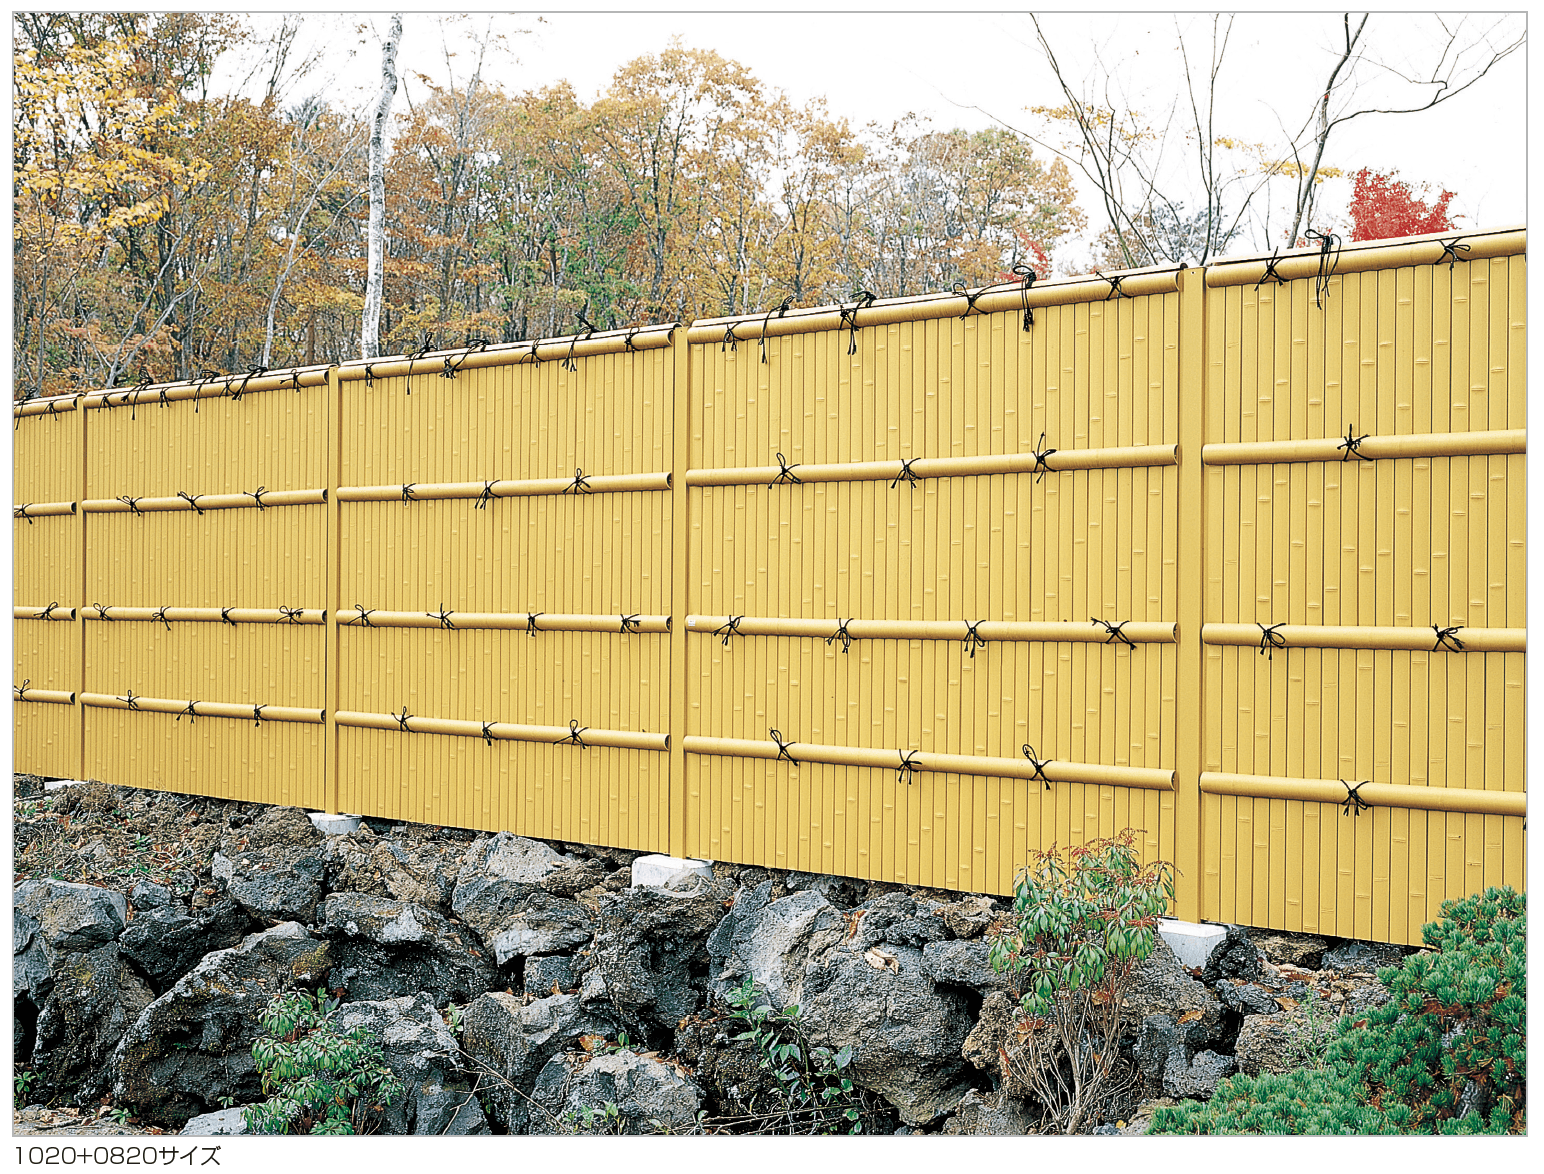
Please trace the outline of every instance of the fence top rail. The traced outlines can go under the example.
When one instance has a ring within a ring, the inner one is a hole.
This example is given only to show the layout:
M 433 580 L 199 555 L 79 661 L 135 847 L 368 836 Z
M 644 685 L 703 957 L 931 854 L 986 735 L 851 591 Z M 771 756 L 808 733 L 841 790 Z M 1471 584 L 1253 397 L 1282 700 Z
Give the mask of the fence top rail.
M 415 375 L 454 377 L 461 371 L 497 366 L 531 364 L 670 347 L 677 324 L 673 322 L 632 328 L 588 331 L 557 337 L 497 344 L 473 341 L 470 345 L 429 349 L 404 355 L 383 356 L 372 360 L 348 360 L 338 368 L 339 380 L 354 381 Z
M 199 379 L 180 381 L 146 382 L 126 387 L 117 387 L 78 393 L 76 397 L 88 409 L 115 409 L 119 407 L 230 396 L 234 398 L 264 391 L 301 389 L 326 385 L 330 364 L 315 364 L 306 366 L 271 370 L 255 368 L 246 373 L 209 373 Z
M 1275 254 L 1255 254 L 1219 259 L 1204 268 L 1207 288 L 1260 284 L 1268 278 L 1284 280 L 1317 276 L 1323 263 L 1327 266 L 1326 276 L 1383 269 L 1515 255 L 1526 251 L 1526 229 L 1521 226 L 1465 232 L 1460 230 L 1388 240 L 1340 243 L 1327 252 L 1319 247 L 1285 250 Z

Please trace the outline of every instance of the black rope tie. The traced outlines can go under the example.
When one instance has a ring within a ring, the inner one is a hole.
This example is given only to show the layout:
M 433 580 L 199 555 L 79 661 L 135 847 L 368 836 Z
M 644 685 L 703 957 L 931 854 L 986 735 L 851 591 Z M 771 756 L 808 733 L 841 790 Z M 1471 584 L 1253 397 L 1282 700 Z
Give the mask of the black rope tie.
M 401 501 L 406 502 L 418 500 L 413 492 L 416 483 L 407 483 L 401 486 Z
M 967 630 L 966 634 L 962 642 L 964 649 L 968 651 L 970 658 L 975 659 L 976 649 L 986 647 L 986 640 L 980 636 L 978 629 L 979 625 L 982 621 L 965 621 Z
M 476 502 L 474 508 L 479 509 L 485 509 L 490 501 L 492 501 L 494 497 L 492 490 L 495 482 L 491 481 L 485 481 L 483 489 Z
M 569 351 L 562 364 L 565 369 L 571 372 L 577 372 L 578 366 L 575 360 L 575 352 L 578 341 L 586 340 L 592 336 L 596 329 L 594 325 L 588 321 L 585 312 L 581 311 L 577 316 L 583 330 L 583 334 L 576 333 L 571 341 Z
M 1464 625 L 1458 625 L 1447 627 L 1440 627 L 1436 625 L 1431 625 L 1436 637 L 1436 642 L 1432 651 L 1440 651 L 1446 642 L 1455 651 L 1462 651 L 1464 647 L 1464 642 L 1455 635 Z
M 356 604 L 355 608 L 358 613 L 357 617 L 352 618 L 347 621 L 350 625 L 357 623 L 361 623 L 365 626 L 373 627 L 374 626 L 368 617 L 375 609 L 365 609 L 362 605 Z
M 902 459 L 902 467 L 898 475 L 891 483 L 890 488 L 895 489 L 900 482 L 904 480 L 914 487 L 918 484 L 919 478 L 913 471 L 911 467 L 914 462 L 920 458 L 915 457 L 908 459 Z
M 1036 459 L 1036 470 L 1035 479 L 1037 484 L 1042 480 L 1046 472 L 1055 470 L 1049 464 L 1049 457 L 1058 450 L 1053 447 L 1044 447 L 1046 440 L 1046 434 L 1043 430 L 1037 444 L 1043 446 L 1032 451 Z
M 1276 249 L 1267 261 L 1264 273 L 1254 288 L 1256 292 L 1266 281 L 1273 281 L 1279 284 L 1285 284 L 1286 280 L 1279 273 L 1277 267 L 1282 259 L 1278 254 L 1280 249 Z
M 539 366 L 543 361 L 538 352 L 539 342 L 532 341 L 529 352 L 522 356 L 518 361 L 523 363 L 528 360 L 534 365 Z
M 1347 461 L 1353 453 L 1360 459 L 1370 461 L 1371 459 L 1360 452 L 1360 446 L 1368 437 L 1368 433 L 1358 437 L 1353 435 L 1354 431 L 1354 426 L 1348 424 L 1348 431 L 1341 444 L 1337 445 L 1337 449 L 1342 449 L 1346 450 L 1341 462 Z
M 454 360 L 449 356 L 445 357 L 442 371 L 439 373 L 441 378 L 452 379 L 457 378 L 459 369 L 470 355 L 486 349 L 489 344 L 489 340 L 485 338 L 467 338 L 466 343 L 466 348 L 458 359 Z
M 443 603 L 440 611 L 436 613 L 425 613 L 429 618 L 433 618 L 438 620 L 442 628 L 448 630 L 455 630 L 455 626 L 450 618 L 453 613 L 443 608 Z
M 850 307 L 838 306 L 840 319 L 838 329 L 846 326 L 850 332 L 848 355 L 857 354 L 856 335 L 858 329 L 857 316 L 858 311 L 872 304 L 876 299 L 873 293 L 860 289 L 855 294 L 855 303 Z
M 230 617 L 230 612 L 235 609 L 232 607 L 224 607 L 220 608 L 222 621 L 236 627 L 236 621 Z
M 1022 330 L 1027 332 L 1034 323 L 1033 311 L 1029 301 L 1029 292 L 1038 276 L 1035 270 L 1022 262 L 1012 267 L 1011 272 L 1021 278 L 1022 302 L 1023 313 Z
M 620 620 L 621 626 L 620 631 L 622 634 L 637 633 L 641 631 L 639 620 L 641 616 L 636 615 L 621 615 Z
M 35 520 L 28 512 L 28 507 L 33 503 L 24 503 L 13 510 L 13 515 L 17 517 L 25 518 L 30 526 L 35 524 Z
M 190 724 L 195 724 L 197 715 L 196 707 L 197 701 L 189 701 L 184 710 L 177 714 L 175 720 L 180 722 L 180 718 L 185 715 L 190 717 Z
M 1310 229 L 1305 232 L 1305 239 L 1318 241 L 1320 250 L 1319 263 L 1315 281 L 1315 302 L 1317 307 L 1322 309 L 1323 298 L 1329 292 L 1329 282 L 1339 258 L 1342 244 L 1341 238 L 1335 233 L 1323 233 Z
M 401 732 L 412 732 L 408 724 L 409 719 L 414 715 L 409 714 L 404 704 L 401 714 L 391 714 L 390 716 L 397 721 Z
M 734 332 L 735 323 L 731 323 L 726 326 L 724 337 L 721 341 L 721 353 L 724 353 L 726 345 L 733 351 L 737 352 L 738 339 Z
M 1131 296 L 1122 290 L 1121 285 L 1124 279 L 1124 275 L 1107 276 L 1096 269 L 1096 276 L 1109 283 L 1111 288 L 1110 292 L 1104 300 L 1110 300 L 1120 298 L 1127 298 Z
M 641 328 L 635 328 L 628 331 L 624 339 L 625 352 L 634 353 L 638 350 L 634 344 L 634 340 L 641 331 Z
M 281 620 L 275 622 L 283 622 L 287 621 L 292 624 L 297 624 L 301 622 L 301 618 L 304 613 L 304 609 L 295 609 L 280 605 L 279 610 L 281 614 Z
M 47 620 L 51 619 L 51 614 L 58 606 L 57 601 L 52 601 L 40 612 L 34 618 L 40 620 Z
M 252 366 L 242 380 L 239 388 L 230 394 L 233 401 L 239 401 L 245 393 L 248 385 L 253 377 L 262 375 L 269 369 L 264 366 Z M 227 391 L 230 385 L 227 381 Z
M 577 494 L 587 494 L 592 492 L 589 482 L 589 478 L 582 473 L 582 468 L 576 468 L 573 481 L 560 492 L 564 494 L 572 493 Z
M 721 637 L 723 646 L 727 647 L 730 641 L 730 637 L 734 635 L 744 635 L 739 630 L 739 623 L 746 617 L 742 616 L 729 616 L 726 623 L 711 634 Z
M 121 496 L 117 499 L 127 505 L 132 513 L 136 515 L 142 515 L 142 511 L 138 508 L 138 502 L 144 499 L 141 497 Z
M 127 697 L 118 697 L 117 699 L 124 702 L 130 710 L 139 711 L 138 698 L 136 698 L 130 688 L 127 692 Z
M 785 759 L 794 765 L 799 765 L 798 761 L 789 752 L 788 748 L 796 743 L 789 741 L 784 741 L 780 730 L 771 727 L 769 734 L 779 749 L 777 759 Z
M 961 281 L 955 281 L 949 290 L 957 296 L 964 297 L 967 302 L 966 310 L 960 315 L 961 319 L 967 318 L 974 313 L 979 313 L 976 309 L 976 301 L 987 291 L 983 288 L 972 294 Z
M 178 491 L 177 496 L 182 499 L 188 502 L 191 507 L 199 516 L 203 515 L 204 511 L 198 504 L 198 498 L 204 495 L 190 494 L 184 491 Z
M 760 362 L 765 365 L 768 361 L 767 354 L 767 331 L 770 321 L 775 316 L 782 319 L 794 303 L 794 294 L 788 294 L 778 306 L 768 312 L 763 322 L 763 330 L 759 340 L 760 356 Z
M 373 363 L 367 363 L 365 366 L 365 387 L 367 390 L 373 388 L 374 378 L 373 367 Z
M 1370 809 L 1371 805 L 1359 795 L 1360 786 L 1366 785 L 1367 779 L 1353 785 L 1342 779 L 1339 780 L 1346 789 L 1346 798 L 1339 802 L 1344 814 L 1354 814 L 1358 818 L 1362 811 Z
M 260 486 L 257 491 L 243 493 L 242 495 L 252 497 L 257 507 L 261 510 L 266 509 L 262 499 L 264 494 L 267 492 L 265 486 Z
M 1029 781 L 1042 781 L 1045 790 L 1051 790 L 1051 781 L 1045 773 L 1045 768 L 1051 764 L 1052 759 L 1040 760 L 1035 749 L 1031 744 L 1026 743 L 1021 748 L 1023 754 L 1033 767 L 1034 773 Z
M 26 678 L 20 686 L 13 685 L 13 691 L 17 700 L 27 701 L 26 695 L 30 684 L 30 678 Z
M 1091 617 L 1091 623 L 1104 629 L 1107 633 L 1104 643 L 1111 643 L 1118 640 L 1130 648 L 1135 649 L 1135 644 L 1123 633 L 1122 629 L 1130 620 L 1114 623 Z
M 570 719 L 570 732 L 562 738 L 556 740 L 554 744 L 570 744 L 585 748 L 589 747 L 582 739 L 581 734 L 587 731 L 588 727 L 580 727 L 576 719 Z
M 168 405 L 169 401 L 167 393 L 168 389 L 166 386 L 161 386 L 159 390 L 158 402 L 159 406 L 163 408 Z
M 837 630 L 825 639 L 825 644 L 830 645 L 839 638 L 842 642 L 842 654 L 847 654 L 853 639 L 848 629 L 848 625 L 851 621 L 851 618 L 839 620 Z
M 779 452 L 775 454 L 781 470 L 768 485 L 773 486 L 780 484 L 802 484 L 801 479 L 791 471 L 799 466 L 798 463 L 789 464 L 782 453 Z
M 1453 266 L 1459 258 L 1457 253 L 1462 252 L 1466 253 L 1471 251 L 1471 246 L 1459 243 L 1462 238 L 1457 236 L 1451 241 L 1439 241 L 1443 248 L 1443 254 L 1433 263 L 1438 266 L 1446 260 L 1449 264 L 1451 272 Z
M 538 631 L 536 624 L 536 618 L 545 613 L 528 613 L 527 618 L 526 636 L 534 638 Z
M 1285 622 L 1269 626 L 1256 622 L 1256 626 L 1260 628 L 1262 633 L 1257 655 L 1262 654 L 1267 655 L 1268 660 L 1273 660 L 1273 649 L 1286 647 L 1286 639 L 1276 630 L 1283 626 Z
M 108 614 L 109 606 L 93 602 L 90 606 L 94 608 L 98 613 L 100 619 L 106 621 L 111 621 L 115 618 Z
M 166 630 L 170 631 L 171 627 L 166 615 L 168 609 L 167 606 L 162 606 L 154 611 L 151 618 L 153 622 L 161 622 L 165 626 Z
M 481 735 L 489 748 L 494 747 L 494 739 L 492 735 L 491 728 L 493 723 L 487 722 L 481 722 Z
M 921 768 L 921 764 L 916 758 L 917 751 L 897 751 L 901 758 L 897 768 L 897 783 L 905 782 L 910 786 L 912 779 L 912 775 Z
M 253 708 L 254 728 L 260 728 L 263 721 L 262 710 L 268 706 L 262 705 L 254 704 Z
M 413 372 L 413 362 L 425 358 L 433 349 L 432 336 L 426 334 L 420 349 L 416 352 L 409 352 L 407 356 L 408 364 L 405 379 L 406 394 L 411 396 L 411 380 Z

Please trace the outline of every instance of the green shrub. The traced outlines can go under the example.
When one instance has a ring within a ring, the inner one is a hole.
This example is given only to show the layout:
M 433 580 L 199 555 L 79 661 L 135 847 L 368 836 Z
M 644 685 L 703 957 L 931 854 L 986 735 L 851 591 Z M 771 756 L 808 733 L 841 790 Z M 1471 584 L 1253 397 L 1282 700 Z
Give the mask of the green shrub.
M 1235 1077 L 1221 1083 L 1211 1102 L 1161 1109 L 1154 1117 L 1151 1133 L 1218 1134 L 1260 1133 L 1277 1134 L 1501 1134 L 1525 1131 L 1525 1044 L 1526 915 L 1524 897 L 1509 888 L 1492 888 L 1481 895 L 1444 903 L 1441 921 L 1423 927 L 1423 940 L 1437 953 L 1410 957 L 1402 967 L 1380 969 L 1379 978 L 1391 993 L 1389 1001 L 1361 1018 L 1342 1017 L 1321 1069 L 1276 1076 Z
M 320 989 L 315 995 L 303 990 L 275 997 L 258 1018 L 266 1036 L 254 1042 L 252 1053 L 268 1101 L 242 1109 L 247 1131 L 265 1134 L 354 1134 L 362 1131 L 369 1111 L 380 1109 L 403 1090 L 385 1064 L 383 1051 L 362 1027 L 340 1035 L 327 1017 L 335 1005 Z

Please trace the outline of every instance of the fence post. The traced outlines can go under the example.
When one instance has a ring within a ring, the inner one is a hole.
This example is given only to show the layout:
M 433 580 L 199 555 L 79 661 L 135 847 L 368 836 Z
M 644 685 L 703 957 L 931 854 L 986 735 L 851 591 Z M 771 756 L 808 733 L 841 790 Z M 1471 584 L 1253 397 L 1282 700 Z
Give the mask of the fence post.
M 688 709 L 687 692 L 687 657 L 685 620 L 688 613 L 688 526 L 686 472 L 689 461 L 690 350 L 684 325 L 672 332 L 671 359 L 673 366 L 671 385 L 671 560 L 669 586 L 670 634 L 670 709 L 668 766 L 668 853 L 685 857 L 687 850 L 687 788 L 684 747 Z
M 86 780 L 86 708 L 80 697 L 86 691 L 86 624 L 84 612 L 87 605 L 88 573 L 87 515 L 84 506 L 88 490 L 87 412 L 84 395 L 77 397 L 76 405 L 79 446 L 79 463 L 77 483 L 78 496 L 76 510 L 80 554 L 78 587 L 78 601 L 75 607 L 75 628 L 77 659 L 76 704 L 78 724 L 78 756 L 74 777 Z
M 337 365 L 328 368 L 326 391 L 326 492 L 324 539 L 326 545 L 325 558 L 324 713 L 324 766 L 323 799 L 331 812 L 341 813 L 339 748 L 336 716 L 340 684 L 339 641 L 337 613 L 341 606 L 341 542 L 338 488 L 340 484 L 343 435 L 342 418 L 342 383 Z
M 1204 472 L 1201 457 L 1206 411 L 1206 301 L 1204 268 L 1189 268 L 1180 273 L 1179 407 L 1178 526 L 1177 542 L 1178 640 L 1175 717 L 1176 725 L 1174 828 L 1174 862 L 1177 872 L 1175 915 L 1186 920 L 1200 920 L 1203 847 L 1199 785 L 1204 745 L 1204 724 L 1210 703 L 1205 693 L 1205 649 L 1201 640 L 1206 582 Z

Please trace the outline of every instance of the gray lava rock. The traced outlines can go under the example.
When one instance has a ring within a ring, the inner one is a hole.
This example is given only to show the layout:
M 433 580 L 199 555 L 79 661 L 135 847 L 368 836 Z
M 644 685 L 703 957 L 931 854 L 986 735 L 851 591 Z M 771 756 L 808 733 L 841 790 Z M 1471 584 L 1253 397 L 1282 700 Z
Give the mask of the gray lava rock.
M 348 834 L 326 838 L 317 850 L 325 865 L 327 887 L 334 891 L 351 891 L 423 905 L 443 914 L 450 914 L 452 896 L 465 850 L 464 845 L 411 838 L 377 837 L 366 825 Z
M 946 940 L 952 935 L 934 906 L 921 903 L 906 893 L 891 892 L 872 898 L 857 908 L 863 912 L 852 938 L 855 947 L 863 948 L 882 943 L 920 948 L 930 942 Z
M 554 985 L 560 992 L 572 990 L 577 983 L 572 959 L 563 956 L 527 957 L 524 966 L 524 988 L 527 993 L 538 998 L 552 994 Z
M 1304 1052 L 1327 1043 L 1334 1033 L 1334 1017 L 1321 1015 L 1311 1022 L 1300 1008 L 1290 1012 L 1246 1017 L 1239 1032 L 1235 1047 L 1236 1061 L 1241 1072 L 1249 1076 L 1287 1073 L 1302 1066 Z
M 247 1134 L 242 1107 L 231 1107 L 191 1118 L 179 1133 L 183 1136 L 242 1136 Z
M 122 894 L 91 885 L 43 879 L 26 881 L 16 887 L 13 896 L 13 913 L 28 916 L 36 923 L 37 932 L 53 951 L 86 951 L 116 940 L 126 925 L 127 903 Z
M 982 940 L 960 941 L 962 940 L 929 942 L 922 950 L 922 971 L 935 982 L 967 987 L 980 991 L 998 990 L 1013 992 L 1014 986 L 1011 975 L 995 970 L 989 963 L 989 944 Z
M 1268 960 L 1277 964 L 1285 963 L 1308 970 L 1316 970 L 1321 967 L 1322 957 L 1330 942 L 1317 935 L 1294 933 L 1284 932 L 1257 933 L 1252 936 L 1257 947 Z
M 144 879 L 134 885 L 129 894 L 129 900 L 136 911 L 146 911 L 170 906 L 174 900 L 170 889 Z
M 937 907 L 937 911 L 949 931 L 958 939 L 973 940 L 981 937 L 997 915 L 993 899 L 985 896 L 972 896 Z
M 482 936 L 500 967 L 513 958 L 536 954 L 555 954 L 576 948 L 592 939 L 593 926 L 589 912 L 579 902 L 538 890 L 524 899 L 517 911 L 501 923 L 496 931 L 484 932 Z
M 430 995 L 421 992 L 416 995 L 385 1000 L 344 1003 L 333 1012 L 332 1019 L 340 1034 L 360 1029 L 383 1048 L 386 1065 L 402 1083 L 404 1092 L 386 1106 L 382 1131 L 390 1134 L 463 1135 L 488 1133 L 487 1123 L 470 1083 L 459 1069 L 459 1045 L 444 1023 Z
M 263 1098 L 250 1050 L 260 1030 L 257 1015 L 275 995 L 297 986 L 314 986 L 323 981 L 332 962 L 328 943 L 314 938 L 298 923 L 287 922 L 246 938 L 235 948 L 211 953 L 169 990 L 147 1006 L 124 1035 L 113 1056 L 113 1098 L 119 1104 L 134 1104 L 148 1123 L 177 1128 L 193 1116 L 206 1112 L 227 1096 L 249 1104 Z
M 1251 941 L 1247 930 L 1243 926 L 1227 925 L 1225 939 L 1213 949 L 1208 957 L 1201 976 L 1202 983 L 1213 984 L 1223 978 L 1258 979 L 1263 973 L 1261 954 Z
M 103 1071 L 124 1033 L 155 997 L 149 987 L 121 962 L 118 945 L 110 943 L 87 952 L 61 954 L 55 962 L 53 987 L 37 1019 L 32 1063 L 45 1085 L 56 1093 L 76 1093 L 79 1104 L 95 1099 L 103 1090 L 107 1076 Z
M 129 925 L 119 940 L 119 949 L 149 980 L 157 994 L 162 993 L 197 964 L 207 953 L 235 947 L 254 926 L 251 917 L 233 899 L 224 898 L 192 915 L 172 905 L 151 908 Z
M 500 992 L 485 993 L 465 1009 L 463 1021 L 463 1047 L 477 1069 L 485 1068 L 497 1078 L 483 1083 L 493 1120 L 511 1133 L 525 1132 L 529 1121 L 528 1097 L 539 1073 L 553 1056 L 584 1034 L 609 1035 L 617 1030 L 616 1020 L 601 1007 L 587 1002 L 582 996 L 562 995 L 539 999 L 527 1004 L 517 997 Z
M 944 1125 L 943 1133 L 951 1135 L 978 1136 L 1017 1136 L 1032 1133 L 1038 1124 L 1039 1115 L 1029 1103 L 1000 1091 L 985 1093 L 972 1089 L 961 1099 L 953 1117 Z
M 579 862 L 555 851 L 543 843 L 502 832 L 495 836 L 478 838 L 466 850 L 452 896 L 452 910 L 485 939 L 497 933 L 533 894 L 546 891 L 542 885 L 550 874 L 561 869 L 577 868 Z
M 558 897 L 572 897 L 586 890 L 603 883 L 608 873 L 605 863 L 599 860 L 592 859 L 575 862 L 571 865 L 553 869 L 542 878 L 541 885 L 544 891 Z
M 323 932 L 332 939 L 333 983 L 345 989 L 352 1001 L 385 1000 L 427 992 L 437 1006 L 471 1001 L 491 988 L 497 979 L 496 966 L 461 928 L 424 906 L 356 893 L 332 893 L 323 904 Z
M 52 956 L 43 937 L 39 921 L 16 908 L 13 912 L 13 993 L 16 1000 L 29 1002 L 34 1010 L 41 1007 L 53 986 Z
M 310 922 L 314 920 L 317 905 L 321 898 L 325 867 L 319 855 L 308 847 L 274 845 L 263 849 L 232 854 L 217 851 L 212 858 L 211 875 L 226 886 L 226 892 L 254 917 L 265 920 L 277 919 Z
M 749 977 L 777 1007 L 800 1002 L 804 970 L 811 954 L 832 949 L 846 933 L 846 919 L 816 890 L 806 890 L 776 901 L 771 900 L 773 882 L 768 879 L 751 891 L 740 889 L 731 908 L 707 940 L 712 993 L 722 999 Z
M 1210 1099 L 1221 1080 L 1238 1070 L 1234 1057 L 1219 1054 L 1209 1051 L 1202 1051 L 1195 1055 L 1188 1065 L 1169 1064 L 1164 1077 L 1164 1088 L 1166 1095 L 1177 1098 Z
M 1400 947 L 1379 943 L 1369 943 L 1354 941 L 1345 941 L 1324 952 L 1321 963 L 1321 969 L 1339 971 L 1375 971 L 1380 967 L 1402 965 L 1405 953 Z
M 1201 1017 L 1182 1026 L 1187 1045 L 1195 1049 L 1222 1038 L 1223 1008 L 1218 998 L 1209 988 L 1186 972 L 1167 944 L 1159 936 L 1152 953 L 1134 968 L 1132 988 L 1123 1005 L 1123 1011 L 1130 1020 L 1140 1021 L 1153 1014 L 1170 1015 L 1177 1020 L 1190 1011 L 1201 1011 Z
M 868 885 L 861 880 L 833 875 L 798 872 L 791 872 L 786 875 L 785 884 L 789 892 L 812 890 L 821 894 L 833 905 L 842 909 L 850 909 L 861 903 L 865 898 Z
M 703 1093 L 695 1083 L 677 1068 L 628 1050 L 596 1056 L 569 1054 L 555 1056 L 540 1072 L 531 1097 L 540 1111 L 532 1114 L 531 1134 L 604 1131 L 602 1124 L 587 1130 L 583 1111 L 602 1112 L 607 1104 L 615 1104 L 619 1114 L 618 1128 L 629 1134 L 667 1132 L 680 1134 L 694 1131 Z
M 1174 1017 L 1163 1014 L 1154 1014 L 1143 1018 L 1133 1049 L 1133 1054 L 1145 1094 L 1151 1096 L 1162 1095 L 1165 1085 L 1165 1076 L 1171 1063 L 1181 1070 L 1188 1067 L 1189 1062 L 1183 1035 Z
M 975 1024 L 967 1036 L 962 1047 L 962 1056 L 975 1067 L 991 1074 L 995 1082 L 1016 1095 L 1027 1090 L 1018 1088 L 1010 1073 L 1002 1070 L 1000 1050 L 1012 1038 L 1014 1025 L 1018 1017 L 1018 1001 L 1006 992 L 994 991 L 985 996 Z
M 1257 985 L 1245 982 L 1237 985 L 1225 980 L 1216 984 L 1215 991 L 1225 1006 L 1244 1015 L 1271 1015 L 1279 1012 L 1282 1008 L 1268 991 Z

